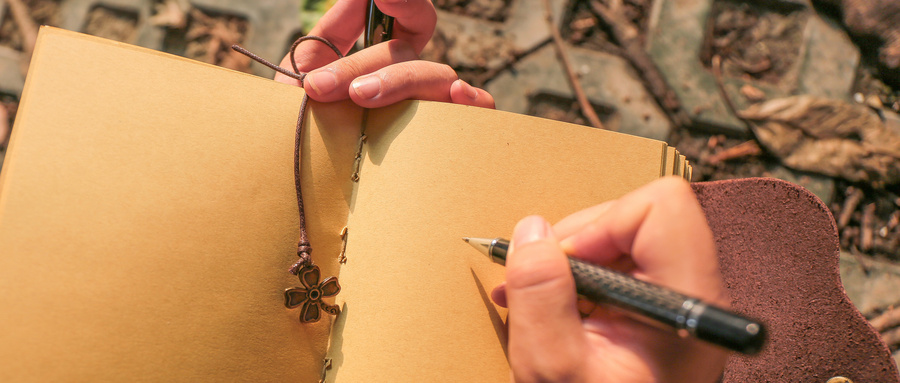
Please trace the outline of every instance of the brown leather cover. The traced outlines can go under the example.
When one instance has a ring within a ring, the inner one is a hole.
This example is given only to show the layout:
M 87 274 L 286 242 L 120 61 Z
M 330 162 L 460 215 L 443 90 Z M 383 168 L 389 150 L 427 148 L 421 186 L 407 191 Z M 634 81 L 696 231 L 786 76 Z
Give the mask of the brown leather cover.
M 897 368 L 888 349 L 876 332 L 848 299 L 842 286 L 839 273 L 839 245 L 836 226 L 829 210 L 816 196 L 799 186 L 775 179 L 754 178 L 693 184 L 693 188 L 699 199 L 714 234 L 725 283 L 731 295 L 734 310 L 752 317 L 762 319 L 768 328 L 769 340 L 767 347 L 756 356 L 733 355 L 728 362 L 723 382 L 825 382 L 833 376 L 843 376 L 855 382 L 900 382 Z

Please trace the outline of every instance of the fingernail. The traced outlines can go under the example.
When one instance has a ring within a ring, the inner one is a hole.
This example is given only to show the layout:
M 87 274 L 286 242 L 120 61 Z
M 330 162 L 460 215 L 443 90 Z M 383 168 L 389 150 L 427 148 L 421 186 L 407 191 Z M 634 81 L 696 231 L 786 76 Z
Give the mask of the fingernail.
M 359 97 L 366 99 L 371 99 L 377 96 L 381 91 L 381 79 L 376 76 L 368 76 L 355 80 L 351 86 Z
M 471 100 L 473 100 L 473 101 L 477 99 L 478 95 L 477 89 L 470 85 L 464 81 L 460 81 L 463 90 L 465 95 Z
M 539 216 L 530 216 L 521 220 L 515 227 L 513 240 L 516 246 L 520 246 L 532 242 L 546 238 L 549 234 L 550 228 L 548 222 Z
M 315 72 L 308 76 L 306 80 L 309 82 L 315 92 L 320 95 L 324 95 L 330 93 L 336 89 L 337 85 L 337 79 L 334 73 L 325 69 L 324 71 Z

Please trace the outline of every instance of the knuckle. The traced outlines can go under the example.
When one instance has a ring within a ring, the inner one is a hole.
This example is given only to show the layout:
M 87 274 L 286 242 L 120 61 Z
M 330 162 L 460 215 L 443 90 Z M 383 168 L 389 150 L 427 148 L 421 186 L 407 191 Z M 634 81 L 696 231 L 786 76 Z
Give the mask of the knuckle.
M 479 106 L 492 109 L 496 107 L 495 101 L 492 95 L 486 91 L 484 91 L 483 94 L 485 97 L 483 101 L 481 102 L 484 104 Z
M 395 39 L 387 42 L 386 46 L 388 50 L 392 57 L 397 57 L 396 61 L 406 61 L 413 60 L 418 58 L 411 44 L 404 40 L 400 39 Z
M 354 56 L 349 56 L 345 58 L 337 61 L 334 65 L 334 70 L 339 76 L 343 74 L 348 76 L 351 78 L 365 74 L 365 62 Z
M 675 195 L 680 197 L 693 196 L 693 192 L 688 182 L 680 178 L 674 176 L 662 178 L 655 183 L 655 192 L 657 193 L 669 195 Z
M 335 46 L 340 47 L 350 47 L 358 41 L 354 38 L 346 37 L 340 34 L 331 33 L 333 34 L 329 34 L 328 38 Z M 331 49 L 322 44 L 323 47 L 333 56 L 334 54 Z M 346 54 L 346 49 L 343 49 L 344 53 Z
M 298 50 L 294 56 L 294 61 L 296 62 L 298 69 L 302 72 L 306 71 L 306 72 L 314 70 L 330 63 L 306 51 L 300 51 Z M 292 66 L 290 56 L 286 56 L 282 63 L 281 67 L 292 69 Z
M 441 63 L 437 64 L 436 64 L 438 68 L 439 71 L 447 77 L 452 79 L 454 82 L 457 78 L 458 80 L 458 75 L 453 68 L 446 64 Z
M 544 293 L 550 298 L 554 298 L 558 299 L 558 292 L 569 289 L 570 284 L 561 273 L 553 273 L 538 269 L 530 272 L 522 272 L 510 277 L 510 270 L 507 271 L 507 278 L 508 290 L 513 291 L 513 290 L 537 296 Z M 572 292 L 574 295 L 574 287 L 572 287 Z
M 506 276 L 508 288 L 520 290 L 540 290 L 547 289 L 552 290 L 561 288 L 569 283 L 567 279 L 571 273 L 567 266 L 562 264 L 563 260 L 544 256 L 529 256 L 533 254 L 549 254 L 556 249 L 544 241 L 528 243 L 514 250 L 519 258 L 516 262 L 507 262 Z

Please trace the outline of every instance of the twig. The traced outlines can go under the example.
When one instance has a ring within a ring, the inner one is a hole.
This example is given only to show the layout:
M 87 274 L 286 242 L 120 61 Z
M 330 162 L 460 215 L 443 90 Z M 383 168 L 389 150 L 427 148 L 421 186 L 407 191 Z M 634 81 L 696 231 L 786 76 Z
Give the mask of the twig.
M 881 337 L 888 347 L 892 347 L 900 344 L 900 328 L 899 328 L 881 333 Z
M 897 227 L 900 226 L 900 210 L 898 210 L 893 212 L 888 220 L 886 226 L 889 231 L 893 230 Z
M 864 207 L 861 223 L 860 246 L 862 250 L 867 252 L 872 249 L 874 240 L 874 218 L 876 205 L 873 202 Z
M 13 19 L 14 19 L 23 38 L 23 51 L 26 57 L 30 57 L 34 50 L 36 43 L 37 35 L 39 27 L 32 17 L 31 18 L 29 8 L 24 4 L 22 0 L 7 0 Z
M 23 75 L 27 75 L 28 69 L 30 65 L 31 57 L 34 51 L 36 45 L 37 35 L 39 29 L 38 25 L 31 16 L 29 8 L 20 0 L 8 0 L 9 5 L 9 9 L 23 39 L 23 51 L 20 62 L 20 70 Z
M 841 210 L 837 223 L 839 228 L 843 228 L 847 226 L 853 214 L 864 196 L 862 190 L 852 187 L 847 189 L 848 195 Z
M 748 129 L 752 132 L 752 127 L 749 122 L 741 118 L 736 107 L 727 92 L 725 86 L 722 73 L 723 61 L 721 56 L 716 55 L 711 58 L 711 68 L 716 84 L 727 107 L 732 114 L 743 121 L 748 125 Z
M 710 136 L 707 142 L 707 148 L 711 150 L 717 148 L 720 144 L 725 142 L 725 136 L 723 135 L 714 135 Z
M 849 247 L 850 253 L 856 260 L 861 270 L 867 277 L 871 275 L 871 268 L 867 259 L 859 250 L 855 245 Z
M 545 15 L 548 27 L 551 33 L 556 50 L 565 70 L 573 90 L 584 115 L 593 127 L 600 129 L 606 129 L 601 122 L 587 98 L 581 86 L 578 78 L 572 67 L 572 64 L 565 50 L 563 40 L 559 31 L 554 24 L 550 0 L 543 0 L 545 11 Z
M 859 228 L 855 226 L 848 226 L 840 229 L 840 239 L 842 248 L 850 249 L 852 245 L 854 245 L 856 240 L 858 236 Z
M 758 144 L 754 141 L 750 140 L 730 148 L 724 149 L 707 158 L 705 161 L 711 165 L 715 165 L 721 162 L 737 158 L 759 155 L 762 151 Z
M 203 59 L 204 62 L 212 64 L 217 64 L 217 58 L 222 47 L 222 41 L 217 35 L 210 34 L 209 39 L 206 43 L 206 50 L 205 55 Z
M 590 5 L 591 12 L 609 27 L 612 35 L 621 47 L 623 56 L 636 69 L 648 91 L 677 127 L 685 127 L 691 124 L 690 118 L 684 110 L 676 95 L 665 79 L 656 65 L 644 50 L 640 41 L 638 28 L 620 11 L 621 7 L 606 7 L 598 0 L 591 0 Z
M 473 86 L 480 88 L 482 88 L 502 72 L 510 69 L 523 58 L 537 51 L 553 41 L 553 38 L 547 38 L 537 44 L 533 47 L 527 50 L 515 53 L 512 58 L 508 60 L 501 65 L 492 68 L 488 68 L 486 72 L 476 75 L 471 84 Z

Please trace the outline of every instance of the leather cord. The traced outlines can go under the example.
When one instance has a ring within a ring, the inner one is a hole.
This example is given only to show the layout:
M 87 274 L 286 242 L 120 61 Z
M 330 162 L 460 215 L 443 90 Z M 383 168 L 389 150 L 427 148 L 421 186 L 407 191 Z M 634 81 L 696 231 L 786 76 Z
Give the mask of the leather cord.
M 302 129 L 305 122 L 306 110 L 309 97 L 304 93 L 300 108 L 296 128 L 294 155 L 294 174 L 299 216 L 299 239 L 297 250 L 298 260 L 288 269 L 291 273 L 297 275 L 303 268 L 312 265 L 311 253 L 312 249 L 308 236 L 305 217 L 303 199 L 301 188 L 300 157 L 300 151 L 303 133 Z M 340 59 L 344 57 L 340 50 L 332 43 L 326 39 L 318 36 L 302 36 L 292 44 L 289 55 L 292 68 L 288 69 L 278 66 L 247 50 L 235 44 L 231 48 L 243 54 L 273 70 L 300 81 L 301 88 L 308 73 L 300 71 L 295 58 L 295 50 L 303 41 L 314 40 L 320 42 L 330 47 Z

